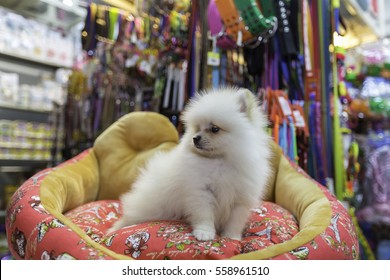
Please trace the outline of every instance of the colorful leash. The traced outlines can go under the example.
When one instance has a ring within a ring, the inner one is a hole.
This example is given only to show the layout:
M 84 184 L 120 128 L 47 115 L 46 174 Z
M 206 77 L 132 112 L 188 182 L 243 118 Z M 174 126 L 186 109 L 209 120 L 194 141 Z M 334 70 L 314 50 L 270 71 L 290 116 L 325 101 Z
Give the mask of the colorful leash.
M 334 142 L 334 152 L 333 156 L 334 160 L 334 165 L 335 175 L 334 173 L 335 180 L 334 184 L 336 196 L 339 200 L 343 200 L 344 193 L 345 179 L 344 162 L 343 149 L 342 134 L 340 124 L 340 118 L 338 112 L 340 111 L 339 102 L 338 80 L 337 61 L 336 52 L 333 52 L 333 56 L 332 59 L 333 65 L 332 69 L 333 73 L 333 107 L 334 112 L 333 116 Z M 337 0 L 333 0 L 332 5 L 333 9 L 338 9 L 341 3 Z M 333 20 L 334 28 L 338 25 L 335 23 L 340 20 L 335 16 L 339 13 L 336 13 Z M 337 30 L 334 31 L 337 32 Z
M 298 155 L 296 139 L 296 127 L 295 127 L 293 118 L 290 115 L 288 118 L 290 130 L 289 139 L 289 156 L 292 161 L 296 163 L 298 162 Z
M 318 166 L 319 162 L 318 159 L 320 159 L 320 155 L 318 155 L 317 144 L 317 137 L 318 137 L 316 121 L 316 114 L 315 93 L 310 93 L 308 116 L 309 132 L 311 136 L 309 150 L 309 159 L 310 163 L 308 165 L 309 170 L 309 174 L 315 179 L 318 180 L 319 176 L 318 171 Z
M 326 160 L 325 152 L 325 148 L 323 144 L 322 137 L 325 132 L 323 124 L 322 109 L 324 105 L 325 94 L 325 90 L 324 85 L 327 80 L 325 75 L 324 62 L 324 37 L 322 7 L 322 3 L 314 2 L 316 3 L 312 3 L 317 12 L 317 32 L 318 43 L 317 66 L 319 70 L 320 76 L 320 91 L 318 91 L 318 95 L 316 97 L 316 108 L 315 112 L 316 126 L 316 157 L 320 157 L 321 161 L 317 166 L 318 181 L 322 184 L 326 185 L 325 180 L 327 166 L 321 166 Z
M 323 106 L 320 101 L 315 101 L 315 112 L 316 134 L 316 146 L 317 152 L 316 150 L 318 164 L 317 167 L 318 176 L 318 180 L 322 185 L 326 186 L 326 166 L 324 157 L 325 157 L 323 152 L 324 152 L 323 130 L 321 129 L 322 125 L 321 120 L 322 122 L 322 117 L 321 110 Z
M 320 29 L 322 33 L 320 37 L 322 38 L 321 49 L 321 60 L 322 86 L 323 92 L 321 96 L 322 98 L 322 112 L 321 116 L 322 120 L 322 126 L 324 143 L 323 147 L 325 175 L 329 178 L 333 178 L 334 169 L 333 166 L 333 134 L 331 114 L 328 113 L 331 111 L 331 89 L 328 81 L 331 73 L 330 56 L 329 47 L 328 47 L 331 43 L 328 30 L 331 30 L 331 20 L 329 11 L 331 7 L 328 1 L 321 1 L 322 5 L 319 5 L 320 25 Z
M 85 21 L 85 24 L 81 34 L 82 34 L 82 46 L 85 51 L 87 51 L 88 55 L 92 55 L 96 47 L 96 40 L 95 35 L 96 31 L 95 24 L 97 10 L 97 6 L 95 3 L 91 3 L 87 8 L 87 13 Z
M 324 77 L 324 63 L 324 52 L 328 50 L 322 45 L 324 33 L 323 27 L 322 6 L 320 9 L 318 1 L 309 1 L 303 0 L 302 4 L 303 38 L 306 76 L 305 74 L 305 91 L 306 89 L 305 99 L 307 104 L 305 110 L 307 112 L 309 128 L 311 137 L 309 146 L 308 163 L 309 174 L 322 184 L 326 185 L 327 171 L 327 158 L 325 148 L 327 141 L 323 140 L 325 131 L 323 126 L 324 120 L 323 121 L 324 107 L 323 100 L 325 95 L 323 86 L 324 80 L 327 81 L 328 76 Z M 329 114 L 328 110 L 325 114 Z
M 191 49 L 190 52 L 190 62 L 189 71 L 187 71 L 187 79 L 189 82 L 188 86 L 187 84 L 188 92 L 188 98 L 190 98 L 195 95 L 196 89 L 197 91 L 196 78 L 196 73 L 197 65 L 196 61 L 197 55 L 196 57 L 197 50 L 196 45 L 197 47 L 196 32 L 199 15 L 198 8 L 197 0 L 192 5 L 191 9 L 191 13 L 190 38 L 189 45 Z
M 109 17 L 109 22 L 108 39 L 113 40 L 111 41 L 116 41 L 118 36 L 118 31 L 120 22 L 119 21 L 119 17 L 120 11 L 119 9 L 114 7 L 110 7 L 108 11 Z
M 287 142 L 287 123 L 285 119 L 284 119 L 282 124 L 280 128 L 279 135 L 279 145 L 282 149 L 286 155 L 288 155 Z
M 316 172 L 315 147 L 313 139 L 315 135 L 312 135 L 314 129 L 312 113 L 313 112 L 312 105 L 316 97 L 318 91 L 317 70 L 316 71 L 318 63 L 315 58 L 316 51 L 315 44 L 316 40 L 314 32 L 316 29 L 316 21 L 312 20 L 312 14 L 313 12 L 308 0 L 302 0 L 302 28 L 303 48 L 305 72 L 305 94 L 304 98 L 305 102 L 303 108 L 304 110 L 309 133 L 311 137 L 308 140 L 308 146 L 306 156 L 307 159 L 306 170 L 311 177 L 316 178 L 317 174 Z
M 221 53 L 221 59 L 220 64 L 221 62 L 220 73 L 220 86 L 225 86 L 226 84 L 227 61 L 227 57 L 226 52 L 222 52 L 224 53 Z

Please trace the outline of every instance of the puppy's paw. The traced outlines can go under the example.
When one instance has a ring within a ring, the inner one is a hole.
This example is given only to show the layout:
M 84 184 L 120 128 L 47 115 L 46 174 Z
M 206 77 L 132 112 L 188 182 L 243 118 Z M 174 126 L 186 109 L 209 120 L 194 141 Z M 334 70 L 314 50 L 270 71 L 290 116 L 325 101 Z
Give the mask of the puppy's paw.
M 193 231 L 193 235 L 195 236 L 197 240 L 202 241 L 206 241 L 214 239 L 216 234 L 215 229 L 209 228 L 210 229 L 205 229 L 195 228 Z

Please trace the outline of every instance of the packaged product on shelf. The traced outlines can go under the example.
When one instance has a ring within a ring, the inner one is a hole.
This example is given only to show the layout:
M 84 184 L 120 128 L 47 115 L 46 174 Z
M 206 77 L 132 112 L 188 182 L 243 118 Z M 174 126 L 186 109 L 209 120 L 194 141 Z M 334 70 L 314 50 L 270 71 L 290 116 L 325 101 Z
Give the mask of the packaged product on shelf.
M 4 9 L 0 8 L 0 38 L 0 51 L 12 55 L 21 56 L 27 59 L 41 61 L 45 63 L 54 63 L 68 67 L 72 66 L 74 55 L 72 37 L 64 35 L 62 31 L 50 27 L 33 19 L 29 19 Z
M 55 130 L 47 123 L 39 123 L 22 121 L 18 120 L 16 121 L 0 120 L 0 159 L 29 160 L 50 160 L 50 150 L 53 146 L 53 142 Z
M 6 22 L 6 12 L 4 9 L 0 9 L 0 34 L 2 34 L 5 36 L 0 36 L 0 51 L 4 49 L 5 47 L 5 41 L 7 40 L 7 36 L 6 31 L 7 33 Z
M 54 136 L 56 132 L 54 127 L 53 127 L 49 124 L 44 124 L 44 132 L 45 136 L 44 138 L 52 140 L 53 138 L 54 140 Z
M 19 86 L 19 75 L 15 73 L 10 73 L 0 72 L 0 102 L 14 102 L 15 98 L 18 94 Z
M 29 144 L 28 138 L 27 138 L 23 136 L 17 136 L 19 137 L 14 137 L 14 143 L 16 143 L 15 147 L 18 148 L 24 148 L 28 149 L 33 147 Z
M 53 141 L 50 139 L 45 139 L 43 145 L 44 149 L 50 150 L 53 146 Z
M 9 149 L 10 153 L 10 159 L 14 160 L 18 160 L 22 159 L 22 156 L 21 149 L 17 148 L 11 148 Z
M 14 129 L 13 134 L 17 136 L 27 136 L 27 129 L 28 123 L 23 121 L 14 121 Z
M 28 107 L 30 103 L 30 89 L 29 85 L 22 84 L 20 87 L 19 94 L 18 102 L 15 104 L 23 107 Z
M 45 57 L 46 41 L 45 37 L 47 29 L 48 28 L 44 25 L 35 21 L 36 20 L 29 20 L 29 25 L 31 29 L 31 33 L 29 37 L 30 42 L 32 46 L 32 51 L 30 55 L 33 57 L 44 59 Z
M 35 139 L 34 148 L 38 150 L 44 149 L 45 145 L 45 142 L 43 138 L 37 138 Z
M 4 136 L 0 136 L 0 146 L 2 147 L 9 148 L 12 144 L 12 137 L 8 135 L 2 135 Z
M 7 148 L 1 147 L 1 144 L 0 147 L 0 159 L 9 159 L 10 155 L 9 157 L 9 149 Z
M 0 137 L 3 136 L 7 136 L 11 135 L 13 128 L 13 122 L 9 120 L 1 120 L 0 118 Z
M 43 102 L 44 96 L 43 98 L 42 90 L 40 87 L 36 86 L 30 86 L 30 106 L 34 108 L 42 108 Z
M 20 34 L 22 29 L 20 26 L 24 19 L 23 17 L 14 13 L 9 12 L 1 8 L 1 14 L 2 22 L 3 32 L 4 36 L 0 36 L 0 50 L 15 50 L 19 48 L 20 42 L 19 37 L 20 39 Z

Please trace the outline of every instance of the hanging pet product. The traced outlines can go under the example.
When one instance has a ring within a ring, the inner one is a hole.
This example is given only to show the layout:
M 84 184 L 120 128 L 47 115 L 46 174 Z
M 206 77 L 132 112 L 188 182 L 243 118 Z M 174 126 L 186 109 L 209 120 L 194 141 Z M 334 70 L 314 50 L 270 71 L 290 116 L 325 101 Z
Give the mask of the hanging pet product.
M 277 19 L 275 16 L 265 17 L 258 7 L 256 0 L 235 0 L 234 2 L 239 13 L 251 34 L 255 36 L 260 36 L 257 38 L 261 41 L 265 38 L 271 37 L 275 32 L 277 27 Z
M 271 37 L 275 32 L 277 28 L 277 20 L 275 16 L 265 17 L 260 10 L 255 0 L 242 1 L 235 0 L 237 1 L 229 0 L 227 1 L 215 0 L 215 5 L 212 3 L 209 4 L 209 12 L 210 26 L 218 20 L 218 13 L 225 27 L 216 32 L 219 24 L 212 28 L 212 35 L 217 35 L 218 39 L 227 35 L 231 40 L 235 42 L 237 46 L 248 45 L 255 43 L 261 42 L 263 39 Z M 212 20 L 211 16 L 217 14 L 216 18 Z M 232 44 L 225 44 L 230 48 Z M 216 6 L 218 11 L 214 11 Z
M 276 143 L 281 147 L 285 154 L 292 162 L 301 163 L 299 156 L 300 155 L 303 159 L 307 157 L 298 151 L 297 134 L 301 135 L 302 137 L 307 138 L 309 134 L 309 132 L 303 117 L 303 109 L 298 105 L 291 105 L 287 97 L 287 93 L 281 90 L 274 90 L 267 88 L 266 99 L 268 114 L 273 125 L 272 134 L 275 143 Z M 300 167 L 304 167 L 303 163 Z
M 212 37 L 217 39 L 217 46 L 223 49 L 232 49 L 236 47 L 236 43 L 231 36 L 227 36 L 227 34 L 225 34 L 225 28 L 222 21 L 220 14 L 216 5 L 215 0 L 210 0 L 208 6 L 207 12 L 209 29 Z
M 81 38 L 82 44 L 83 49 L 87 51 L 88 55 L 92 55 L 94 50 L 96 47 L 95 28 L 95 19 L 97 10 L 97 6 L 95 3 L 91 3 L 87 8 L 87 15 L 85 20 L 85 24 L 81 34 Z

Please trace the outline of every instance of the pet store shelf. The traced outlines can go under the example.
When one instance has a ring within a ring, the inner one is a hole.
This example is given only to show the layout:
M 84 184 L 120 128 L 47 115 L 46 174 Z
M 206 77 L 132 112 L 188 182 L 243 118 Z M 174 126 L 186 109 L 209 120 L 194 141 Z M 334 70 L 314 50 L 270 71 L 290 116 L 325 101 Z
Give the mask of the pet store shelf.
M 15 120 L 24 120 L 32 122 L 40 122 L 44 123 L 48 122 L 50 115 L 50 111 L 41 110 L 29 109 L 19 107 L 11 106 L 2 106 L 2 103 L 0 103 L 0 119 Z
M 18 13 L 28 17 L 31 17 L 41 22 L 65 29 L 66 30 L 70 28 L 84 19 L 86 15 L 86 10 L 78 6 L 78 0 L 67 1 L 69 3 L 63 3 L 66 1 L 51 0 L 2 0 L 0 5 L 4 7 L 15 11 Z
M 50 160 L 22 160 L 0 159 L 0 172 L 9 173 L 27 172 L 33 170 L 33 169 L 44 168 L 48 165 L 49 161 Z
M 65 63 L 51 62 L 49 59 L 39 58 L 34 57 L 15 52 L 8 51 L 3 49 L 4 50 L 0 50 L 0 55 L 6 56 L 13 59 L 23 60 L 31 62 L 40 64 L 42 65 L 51 67 L 56 68 L 68 68 L 72 67 L 72 63 Z
M 42 113 L 47 114 L 52 112 L 52 110 L 47 109 L 43 108 L 31 107 L 26 107 L 15 104 L 10 102 L 0 101 L 0 111 L 1 109 L 1 108 L 13 110 L 18 110 L 36 113 Z

